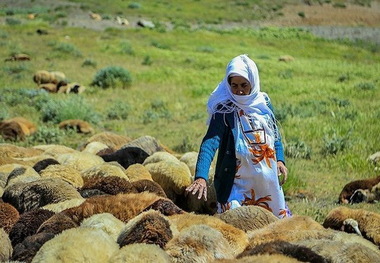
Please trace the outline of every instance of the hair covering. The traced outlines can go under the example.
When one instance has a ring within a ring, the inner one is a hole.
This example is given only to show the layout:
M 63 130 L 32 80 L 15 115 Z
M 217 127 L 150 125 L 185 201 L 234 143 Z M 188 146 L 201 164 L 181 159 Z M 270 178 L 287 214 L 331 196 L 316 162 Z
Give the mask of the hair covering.
M 264 93 L 260 91 L 260 82 L 258 70 L 256 65 L 245 53 L 232 59 L 226 67 L 226 74 L 224 78 L 210 95 L 207 105 L 209 116 L 208 123 L 212 115 L 217 112 L 226 113 L 234 111 L 236 107 L 240 108 L 247 114 L 252 115 L 252 114 L 261 119 L 259 116 L 269 115 L 272 119 L 274 117 L 273 113 L 267 105 L 265 98 Z M 251 92 L 247 95 L 236 95 L 232 93 L 230 85 L 228 82 L 228 77 L 239 75 L 248 80 L 251 85 Z M 232 101 L 232 106 L 228 104 Z

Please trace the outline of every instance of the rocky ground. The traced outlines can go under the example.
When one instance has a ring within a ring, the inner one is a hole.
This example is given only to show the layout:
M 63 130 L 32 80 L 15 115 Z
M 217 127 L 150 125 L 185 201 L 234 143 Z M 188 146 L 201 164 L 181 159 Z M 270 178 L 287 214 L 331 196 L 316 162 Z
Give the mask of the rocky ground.
M 285 6 L 282 10 L 283 15 L 274 19 L 263 21 L 248 21 L 239 24 L 229 23 L 212 26 L 227 28 L 242 27 L 279 26 L 286 26 L 301 27 L 309 30 L 318 36 L 326 38 L 337 38 L 360 39 L 380 44 L 380 0 L 371 1 L 371 7 L 355 5 L 348 5 L 344 8 L 334 7 L 330 4 L 325 4 L 321 5 L 317 4 L 309 5 L 304 3 L 305 1 L 300 1 L 299 4 Z M 7 7 L 22 7 L 45 6 L 53 10 L 59 6 L 69 7 L 70 12 L 67 17 L 62 18 L 67 26 L 87 28 L 95 30 L 103 30 L 110 27 L 116 27 L 120 28 L 127 27 L 136 27 L 138 21 L 142 18 L 134 17 L 125 17 L 129 22 L 128 26 L 118 24 L 115 17 L 98 21 L 90 18 L 89 11 L 82 10 L 79 3 L 74 3 L 63 0 L 35 0 L 31 1 L 21 0 L 2 0 L 0 3 L 0 8 Z M 5 18 L 0 16 L 0 24 L 5 22 Z M 197 28 L 197 25 L 192 26 Z M 148 20 L 151 18 L 144 18 Z

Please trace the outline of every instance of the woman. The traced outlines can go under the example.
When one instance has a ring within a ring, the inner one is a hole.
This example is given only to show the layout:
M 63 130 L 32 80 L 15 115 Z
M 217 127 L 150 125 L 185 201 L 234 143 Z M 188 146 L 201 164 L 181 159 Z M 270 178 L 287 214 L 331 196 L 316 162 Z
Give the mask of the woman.
M 275 119 L 268 95 L 260 91 L 260 84 L 258 70 L 254 62 L 246 55 L 240 55 L 231 60 L 226 69 L 226 76 L 213 92 L 208 100 L 209 126 L 201 145 L 196 167 L 195 181 L 185 190 L 192 194 L 198 194 L 198 199 L 207 199 L 207 183 L 209 169 L 217 149 L 218 153 L 214 183 L 218 204 L 218 213 L 244 205 L 258 205 L 264 207 L 280 218 L 292 215 L 287 208 L 281 186 L 287 180 L 287 175 L 281 138 L 276 125 Z M 279 176 L 283 174 L 283 180 L 279 183 Z

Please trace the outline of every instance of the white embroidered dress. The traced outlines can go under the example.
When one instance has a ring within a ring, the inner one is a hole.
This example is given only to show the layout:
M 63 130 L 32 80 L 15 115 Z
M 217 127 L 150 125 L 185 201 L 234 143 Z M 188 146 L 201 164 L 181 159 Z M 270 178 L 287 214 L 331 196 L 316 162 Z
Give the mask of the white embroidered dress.
M 287 211 L 282 188 L 281 188 L 277 174 L 277 163 L 274 150 L 274 137 L 271 133 L 271 131 L 266 129 L 267 125 L 262 125 L 260 121 L 240 110 L 239 112 L 235 112 L 235 119 L 237 130 L 237 134 L 235 140 L 237 164 L 236 173 L 232 190 L 226 204 L 222 204 L 218 203 L 218 213 L 244 205 L 255 205 L 260 206 L 270 211 L 279 218 L 283 218 L 287 215 Z

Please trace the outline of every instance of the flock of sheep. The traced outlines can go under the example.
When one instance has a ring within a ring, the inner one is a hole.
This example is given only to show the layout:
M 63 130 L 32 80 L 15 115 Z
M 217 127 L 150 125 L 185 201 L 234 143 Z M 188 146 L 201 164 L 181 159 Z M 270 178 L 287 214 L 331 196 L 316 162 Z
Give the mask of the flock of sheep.
M 308 216 L 296 215 L 281 220 L 260 206 L 245 206 L 227 211 L 222 214 L 215 214 L 216 206 L 215 192 L 212 186 L 214 167 L 211 168 L 207 202 L 199 201 L 192 195 L 185 195 L 185 188 L 192 183 L 198 152 L 190 152 L 178 155 L 148 135 L 135 139 L 108 132 L 92 135 L 76 150 L 63 145 L 40 145 L 27 148 L 8 144 L 0 144 L 0 262 L 187 262 L 380 262 L 380 215 L 361 209 L 351 209 L 345 204 L 330 211 L 322 225 Z

